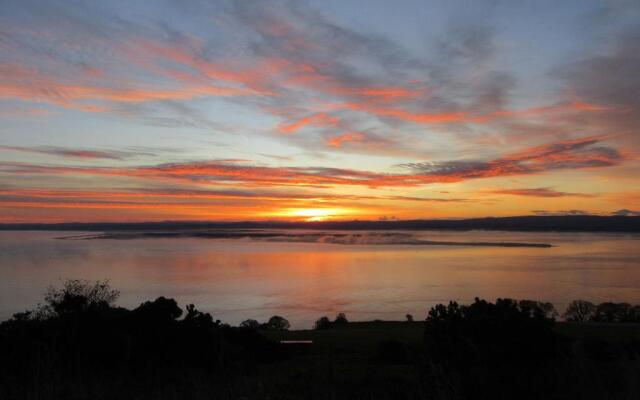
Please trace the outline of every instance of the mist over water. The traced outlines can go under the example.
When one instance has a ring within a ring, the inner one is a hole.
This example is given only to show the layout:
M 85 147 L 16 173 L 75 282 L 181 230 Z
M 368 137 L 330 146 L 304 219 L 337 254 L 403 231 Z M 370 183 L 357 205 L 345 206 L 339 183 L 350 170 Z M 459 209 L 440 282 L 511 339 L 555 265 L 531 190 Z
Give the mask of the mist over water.
M 408 312 L 421 320 L 433 304 L 454 300 L 469 302 L 476 296 L 492 300 L 498 297 L 552 301 L 561 312 L 571 300 L 640 302 L 640 234 L 628 234 L 487 232 L 483 231 L 457 232 L 428 231 L 416 232 L 361 233 L 357 236 L 316 235 L 322 240 L 273 240 L 196 238 L 192 237 L 83 240 L 62 240 L 56 238 L 87 234 L 84 232 L 10 232 L 0 232 L 0 319 L 6 319 L 13 313 L 34 307 L 42 298 L 47 286 L 59 284 L 65 278 L 109 279 L 113 287 L 121 290 L 120 305 L 133 306 L 159 296 L 175 297 L 181 306 L 192 303 L 225 322 L 235 324 L 247 318 L 264 320 L 275 314 L 287 317 L 295 328 L 308 328 L 320 316 L 345 312 L 350 319 L 403 319 Z M 516 243 L 547 243 L 554 247 L 502 247 L 393 244 L 379 238 L 407 238 L 418 241 Z

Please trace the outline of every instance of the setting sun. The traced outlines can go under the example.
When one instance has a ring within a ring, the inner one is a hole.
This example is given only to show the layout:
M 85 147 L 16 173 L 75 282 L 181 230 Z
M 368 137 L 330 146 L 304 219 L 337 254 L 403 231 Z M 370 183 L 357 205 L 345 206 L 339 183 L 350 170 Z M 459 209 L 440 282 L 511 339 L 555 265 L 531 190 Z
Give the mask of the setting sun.
M 285 217 L 292 217 L 296 219 L 302 219 L 306 221 L 321 221 L 334 218 L 346 217 L 354 213 L 352 211 L 342 208 L 302 208 L 300 209 L 288 209 L 274 214 L 274 216 Z

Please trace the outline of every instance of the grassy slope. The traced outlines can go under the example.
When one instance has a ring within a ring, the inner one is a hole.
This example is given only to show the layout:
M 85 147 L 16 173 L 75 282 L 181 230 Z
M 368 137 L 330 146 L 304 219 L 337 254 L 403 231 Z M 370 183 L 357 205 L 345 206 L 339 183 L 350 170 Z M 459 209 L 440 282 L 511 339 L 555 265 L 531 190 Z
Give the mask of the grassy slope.
M 327 383 L 348 388 L 351 384 L 366 385 L 373 390 L 378 385 L 399 385 L 410 391 L 419 379 L 413 379 L 420 373 L 411 362 L 412 357 L 420 357 L 424 330 L 424 322 L 384 321 L 373 321 L 369 322 L 353 322 L 327 330 L 265 331 L 265 335 L 274 340 L 313 340 L 313 345 L 286 345 L 294 355 L 279 365 L 268 366 L 264 372 L 275 381 L 286 382 L 304 390 L 306 384 L 309 390 L 322 390 L 327 387 Z M 610 342 L 640 340 L 640 325 L 612 324 L 580 324 L 559 322 L 556 326 L 557 331 L 575 339 L 599 339 Z M 380 362 L 376 357 L 380 342 L 395 340 L 406 345 L 408 356 L 407 363 Z
M 421 347 L 424 330 L 424 322 L 384 321 L 372 321 L 370 322 L 353 322 L 327 330 L 299 330 L 279 332 L 275 331 L 264 331 L 265 335 L 276 340 L 313 340 L 314 344 L 308 347 L 315 349 L 311 352 L 321 351 L 325 347 L 332 345 L 337 349 L 351 349 L 357 353 L 370 354 L 376 350 L 379 343 L 388 340 L 395 340 L 403 343 L 410 347 Z M 559 332 L 572 338 L 599 339 L 606 341 L 617 341 L 640 340 L 640 324 L 600 324 L 594 323 L 582 324 L 562 322 L 558 322 L 555 329 Z
M 424 392 L 421 386 L 420 370 L 411 362 L 422 355 L 422 344 L 424 329 L 424 322 L 374 321 L 371 322 L 354 322 L 328 330 L 304 330 L 277 332 L 265 331 L 265 335 L 275 340 L 313 340 L 313 345 L 286 345 L 294 355 L 283 362 L 275 365 L 266 366 L 262 373 L 272 382 L 286 382 L 286 389 L 281 385 L 282 390 L 296 390 L 298 394 L 307 391 L 309 397 L 327 390 L 336 391 L 325 395 L 330 398 L 336 393 L 347 393 L 354 387 L 365 388 L 374 396 L 382 390 L 397 388 L 399 395 L 413 394 L 409 398 L 419 398 L 419 394 Z M 555 326 L 559 332 L 575 339 L 599 339 L 610 342 L 640 340 L 640 325 L 573 324 L 560 322 Z M 405 363 L 384 362 L 376 358 L 380 343 L 389 340 L 401 342 L 406 346 L 408 357 Z

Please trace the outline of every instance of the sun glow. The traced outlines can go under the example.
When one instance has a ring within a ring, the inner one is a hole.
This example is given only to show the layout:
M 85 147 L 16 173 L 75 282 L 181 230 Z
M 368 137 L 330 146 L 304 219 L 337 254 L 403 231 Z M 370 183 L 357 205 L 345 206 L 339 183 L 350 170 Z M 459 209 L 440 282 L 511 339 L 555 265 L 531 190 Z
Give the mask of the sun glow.
M 301 209 L 291 209 L 285 210 L 279 215 L 287 217 L 292 217 L 298 219 L 303 219 L 307 221 L 321 221 L 326 220 L 331 218 L 342 217 L 351 214 L 348 210 L 340 208 L 305 208 Z

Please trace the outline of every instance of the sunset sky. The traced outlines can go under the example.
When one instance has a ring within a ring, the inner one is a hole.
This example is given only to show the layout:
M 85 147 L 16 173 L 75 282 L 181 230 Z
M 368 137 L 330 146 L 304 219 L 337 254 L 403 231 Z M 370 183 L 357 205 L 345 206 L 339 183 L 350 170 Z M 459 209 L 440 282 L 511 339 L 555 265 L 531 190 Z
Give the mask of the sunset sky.
M 52 1 L 0 0 L 0 222 L 46 222 L 79 221 L 400 219 L 524 215 L 640 213 L 640 3 L 636 1 L 355 1 L 333 0 L 291 1 Z

